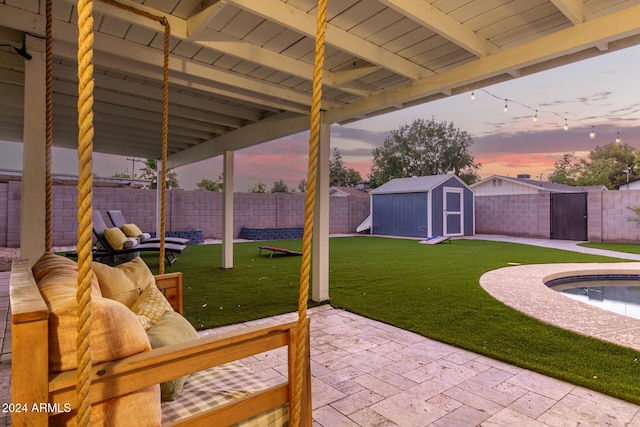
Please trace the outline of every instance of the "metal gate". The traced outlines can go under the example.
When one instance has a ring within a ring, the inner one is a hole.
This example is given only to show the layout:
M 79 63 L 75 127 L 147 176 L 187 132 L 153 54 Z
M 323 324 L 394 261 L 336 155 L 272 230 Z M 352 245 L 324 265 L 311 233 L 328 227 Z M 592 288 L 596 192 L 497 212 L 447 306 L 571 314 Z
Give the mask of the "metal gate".
M 551 239 L 584 241 L 587 241 L 587 193 L 553 193 L 551 196 Z

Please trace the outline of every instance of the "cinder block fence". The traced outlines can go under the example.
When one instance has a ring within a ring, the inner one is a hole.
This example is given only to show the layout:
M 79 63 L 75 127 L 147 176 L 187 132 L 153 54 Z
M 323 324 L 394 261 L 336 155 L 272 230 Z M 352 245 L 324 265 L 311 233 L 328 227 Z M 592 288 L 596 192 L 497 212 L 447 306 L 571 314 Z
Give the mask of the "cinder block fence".
M 242 227 L 294 227 L 303 226 L 305 194 L 284 194 L 234 193 L 234 237 L 238 238 Z M 166 230 L 202 229 L 205 238 L 217 239 L 222 237 L 222 193 L 215 192 L 178 190 L 170 190 L 167 195 Z M 94 189 L 93 209 L 101 211 L 106 223 L 110 224 L 106 213 L 107 209 L 120 209 L 127 221 L 137 224 L 143 230 L 155 229 L 156 190 L 121 188 L 107 188 L 99 187 Z M 77 240 L 77 189 L 73 186 L 53 186 L 53 246 L 75 245 Z M 21 182 L 0 183 L 0 247 L 18 247 L 20 243 Z M 365 197 L 330 197 L 330 233 L 353 233 L 358 225 L 369 215 L 369 199 Z

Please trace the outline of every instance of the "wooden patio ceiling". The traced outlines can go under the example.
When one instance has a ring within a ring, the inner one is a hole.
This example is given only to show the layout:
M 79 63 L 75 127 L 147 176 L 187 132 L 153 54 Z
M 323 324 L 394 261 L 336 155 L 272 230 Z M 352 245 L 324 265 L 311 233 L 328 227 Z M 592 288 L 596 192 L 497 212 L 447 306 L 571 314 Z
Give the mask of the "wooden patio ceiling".
M 640 43 L 640 0 L 329 0 L 323 108 L 330 123 L 345 123 L 430 101 L 616 50 Z M 316 0 L 120 0 L 125 4 L 168 18 L 171 24 L 169 162 L 173 168 L 308 129 L 315 28 Z M 149 158 L 160 158 L 162 28 L 155 23 L 95 0 L 95 151 Z M 76 0 L 54 0 L 54 146 L 76 148 Z M 21 141 L 23 129 L 24 58 L 5 45 L 0 50 L 0 140 Z M 0 0 L 0 43 L 20 47 L 27 33 L 27 51 L 33 54 L 45 32 L 45 0 Z

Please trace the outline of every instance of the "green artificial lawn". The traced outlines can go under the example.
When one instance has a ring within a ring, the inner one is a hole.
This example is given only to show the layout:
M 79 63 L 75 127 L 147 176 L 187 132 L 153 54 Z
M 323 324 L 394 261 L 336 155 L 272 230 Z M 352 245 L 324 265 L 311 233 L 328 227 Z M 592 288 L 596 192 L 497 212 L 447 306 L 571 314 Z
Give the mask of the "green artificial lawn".
M 609 250 L 628 253 L 636 254 L 640 254 L 640 244 L 634 243 L 620 243 L 598 242 L 589 242 L 587 243 L 580 243 L 579 246 L 581 246 L 599 249 Z
M 640 404 L 640 365 L 635 351 L 578 335 L 531 319 L 492 298 L 479 286 L 479 278 L 484 272 L 514 263 L 611 262 L 620 260 L 538 247 L 499 242 L 462 240 L 436 245 L 422 245 L 413 240 L 364 237 L 330 238 L 330 293 L 332 306 L 340 308 L 516 365 Z M 165 271 L 183 271 L 185 316 L 199 329 L 234 323 L 296 310 L 301 257 L 276 255 L 271 260 L 266 253 L 258 257 L 258 245 L 269 245 L 301 250 L 300 240 L 234 244 L 234 269 L 221 270 L 221 245 L 191 246 L 180 257 L 179 262 Z M 151 266 L 158 260 L 146 257 Z

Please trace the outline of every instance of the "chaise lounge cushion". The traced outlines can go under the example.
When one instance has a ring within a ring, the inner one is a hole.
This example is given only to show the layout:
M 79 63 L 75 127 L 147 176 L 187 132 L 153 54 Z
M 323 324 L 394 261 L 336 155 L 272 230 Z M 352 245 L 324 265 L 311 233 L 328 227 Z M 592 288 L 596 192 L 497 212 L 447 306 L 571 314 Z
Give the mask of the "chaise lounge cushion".
M 131 308 L 145 288 L 151 284 L 155 284 L 155 279 L 148 267 L 140 257 L 137 257 L 132 260 L 114 267 L 104 264 L 96 262 L 92 262 L 92 267 L 96 275 L 103 296 L 120 302 L 129 308 Z
M 152 348 L 158 348 L 170 345 L 176 344 L 200 338 L 195 329 L 184 317 L 173 311 L 167 311 L 158 322 L 147 331 Z M 162 401 L 173 401 L 181 391 L 188 377 L 188 375 L 165 382 L 160 385 Z
M 124 234 L 128 237 L 137 237 L 143 234 L 142 230 L 136 225 L 131 223 L 129 224 L 123 224 L 121 228 Z

